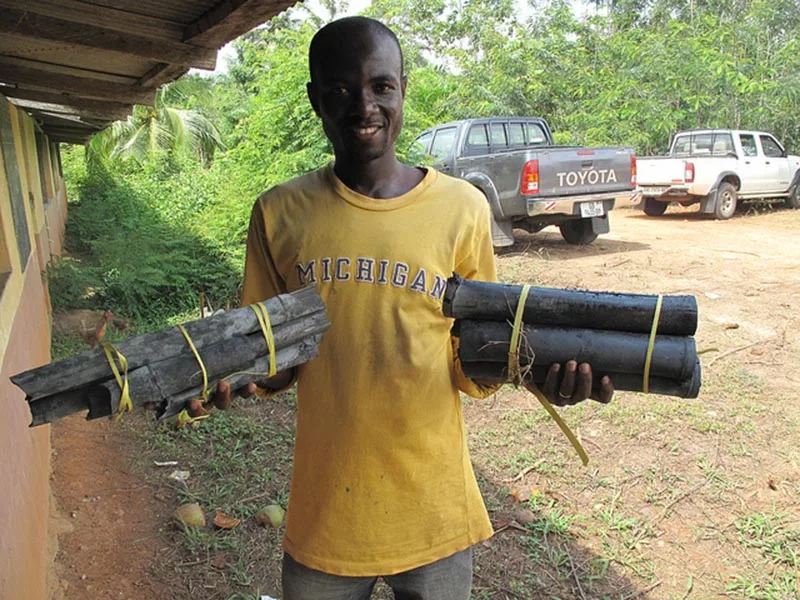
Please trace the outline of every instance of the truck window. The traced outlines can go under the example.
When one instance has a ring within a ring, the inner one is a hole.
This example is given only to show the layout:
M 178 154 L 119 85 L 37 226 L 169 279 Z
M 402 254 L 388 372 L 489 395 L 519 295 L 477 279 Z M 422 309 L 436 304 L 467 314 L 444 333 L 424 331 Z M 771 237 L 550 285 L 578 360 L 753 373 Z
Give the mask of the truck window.
M 427 153 L 430 141 L 432 137 L 432 132 L 426 132 L 421 135 L 415 140 L 415 144 L 419 144 L 419 148 L 422 152 Z
M 715 133 L 713 137 L 712 150 L 712 156 L 725 156 L 731 153 L 735 152 L 732 137 L 730 133 Z
M 445 159 L 451 155 L 457 131 L 456 127 L 449 127 L 451 128 L 441 129 L 436 132 L 431 146 L 430 153 L 435 159 Z
M 779 144 L 770 136 L 760 135 L 761 144 L 765 156 L 770 157 L 783 157 L 783 151 Z
M 509 123 L 508 128 L 509 144 L 512 146 L 525 146 L 525 136 L 524 127 L 522 123 Z
M 758 155 L 756 142 L 755 136 L 751 134 L 740 134 L 739 136 L 744 156 L 753 157 Z
M 690 155 L 695 156 L 711 155 L 712 151 L 713 137 L 711 133 L 692 135 L 690 145 Z
M 678 156 L 687 156 L 690 154 L 691 136 L 681 136 L 676 139 L 673 148 L 673 155 Z
M 475 124 L 477 125 L 472 125 L 468 133 L 465 151 L 465 155 L 480 155 L 489 153 L 489 140 L 485 124 Z
M 504 126 L 502 123 L 491 123 L 490 127 L 491 137 L 491 143 L 494 148 L 504 149 L 508 146 Z
M 732 136 L 729 132 L 705 132 L 707 133 L 690 134 L 677 137 L 673 145 L 672 156 L 725 156 L 735 151 Z
M 538 146 L 547 144 L 547 137 L 542 127 L 537 122 L 527 122 L 527 137 L 526 141 L 527 145 L 531 145 Z

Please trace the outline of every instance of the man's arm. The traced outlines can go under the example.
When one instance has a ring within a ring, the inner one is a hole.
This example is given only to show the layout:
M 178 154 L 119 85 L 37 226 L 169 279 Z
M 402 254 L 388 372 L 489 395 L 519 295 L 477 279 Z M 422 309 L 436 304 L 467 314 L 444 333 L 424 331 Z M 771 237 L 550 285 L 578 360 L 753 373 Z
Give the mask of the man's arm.
M 248 305 L 268 299 L 286 291 L 286 286 L 275 265 L 268 241 L 263 205 L 264 199 L 260 198 L 253 207 L 247 237 L 245 267 L 242 296 L 242 305 Z M 219 381 L 212 402 L 219 409 L 226 409 L 231 405 L 233 394 L 248 398 L 256 393 L 259 386 L 269 395 L 280 393 L 294 384 L 296 377 L 296 369 L 291 369 L 278 373 L 271 378 L 258 382 L 258 386 L 253 382 L 238 390 L 232 390 L 227 382 Z

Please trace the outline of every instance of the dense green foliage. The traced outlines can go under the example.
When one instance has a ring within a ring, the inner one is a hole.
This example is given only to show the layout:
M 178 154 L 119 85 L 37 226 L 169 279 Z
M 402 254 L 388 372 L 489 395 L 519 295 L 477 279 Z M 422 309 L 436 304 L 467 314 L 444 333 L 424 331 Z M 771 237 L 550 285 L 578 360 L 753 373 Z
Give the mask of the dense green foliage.
M 680 129 L 712 126 L 769 129 L 791 149 L 800 149 L 800 122 L 795 115 L 800 97 L 800 6 L 793 0 L 665 0 L 531 1 L 527 8 L 511 0 L 375 0 L 365 13 L 383 20 L 395 30 L 403 43 L 408 85 L 404 132 L 397 146 L 403 160 L 421 161 L 411 142 L 423 129 L 438 123 L 466 117 L 521 114 L 548 118 L 559 143 L 633 145 L 641 156 L 666 150 L 670 135 Z M 69 226 L 70 248 L 83 262 L 63 262 L 54 268 L 51 286 L 58 305 L 107 306 L 149 318 L 190 309 L 202 288 L 217 305 L 235 300 L 250 208 L 261 190 L 327 163 L 332 151 L 306 98 L 308 43 L 317 27 L 343 11 L 337 0 L 326 0 L 322 16 L 300 6 L 236 41 L 237 58 L 226 74 L 212 79 L 186 77 L 160 96 L 156 109 L 139 108 L 130 120 L 96 142 L 87 168 L 80 152 L 67 153 L 65 165 L 73 199 Z

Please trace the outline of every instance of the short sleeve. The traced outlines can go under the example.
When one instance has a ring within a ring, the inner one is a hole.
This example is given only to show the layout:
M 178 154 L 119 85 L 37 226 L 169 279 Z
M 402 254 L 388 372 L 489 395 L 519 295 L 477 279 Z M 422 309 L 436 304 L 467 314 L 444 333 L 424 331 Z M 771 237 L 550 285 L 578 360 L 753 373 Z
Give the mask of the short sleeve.
M 494 282 L 498 281 L 491 232 L 490 213 L 488 204 L 484 199 L 478 212 L 464 257 L 458 264 L 456 270 L 457 274 L 466 279 Z M 474 398 L 484 398 L 489 396 L 499 389 L 501 385 L 483 386 L 464 375 L 458 355 L 458 338 L 452 338 L 456 383 L 459 390 Z
M 246 254 L 242 298 L 242 304 L 247 305 L 262 301 L 286 292 L 286 286 L 275 265 L 270 249 L 267 236 L 264 204 L 267 200 L 262 197 L 254 205 L 251 215 L 246 244 Z

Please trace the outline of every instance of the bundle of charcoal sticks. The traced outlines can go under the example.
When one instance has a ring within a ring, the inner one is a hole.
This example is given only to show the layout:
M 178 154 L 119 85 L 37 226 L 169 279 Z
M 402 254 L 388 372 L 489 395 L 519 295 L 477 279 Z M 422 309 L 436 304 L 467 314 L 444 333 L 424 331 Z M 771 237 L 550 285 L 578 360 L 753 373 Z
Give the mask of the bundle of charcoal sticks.
M 645 368 L 653 323 L 657 317 L 657 327 L 650 357 L 647 392 L 686 398 L 697 398 L 701 384 L 701 369 L 693 336 L 697 327 L 697 305 L 694 296 L 662 296 L 659 314 L 655 315 L 658 296 L 565 290 L 532 286 L 525 300 L 517 355 L 520 371 L 509 375 L 509 352 L 514 321 L 523 286 L 465 280 L 453 275 L 448 281 L 443 303 L 444 314 L 456 319 L 452 333 L 459 338 L 459 356 L 464 373 L 470 377 L 489 381 L 506 382 L 521 374 L 525 381 L 541 386 L 551 364 L 573 361 L 590 363 L 596 390 L 602 376 L 610 376 L 616 390 L 644 391 Z
M 324 304 L 314 288 L 308 287 L 293 293 L 280 295 L 252 307 L 245 307 L 187 323 L 182 326 L 134 337 L 113 346 L 99 347 L 88 352 L 15 375 L 10 379 L 25 392 L 32 416 L 32 426 L 48 423 L 73 413 L 88 410 L 88 420 L 118 413 L 126 387 L 132 405 L 154 404 L 160 419 L 178 415 L 191 399 L 201 397 L 221 379 L 226 379 L 234 390 L 251 381 L 265 378 L 271 368 L 280 371 L 302 364 L 317 356 L 322 334 L 329 326 Z

